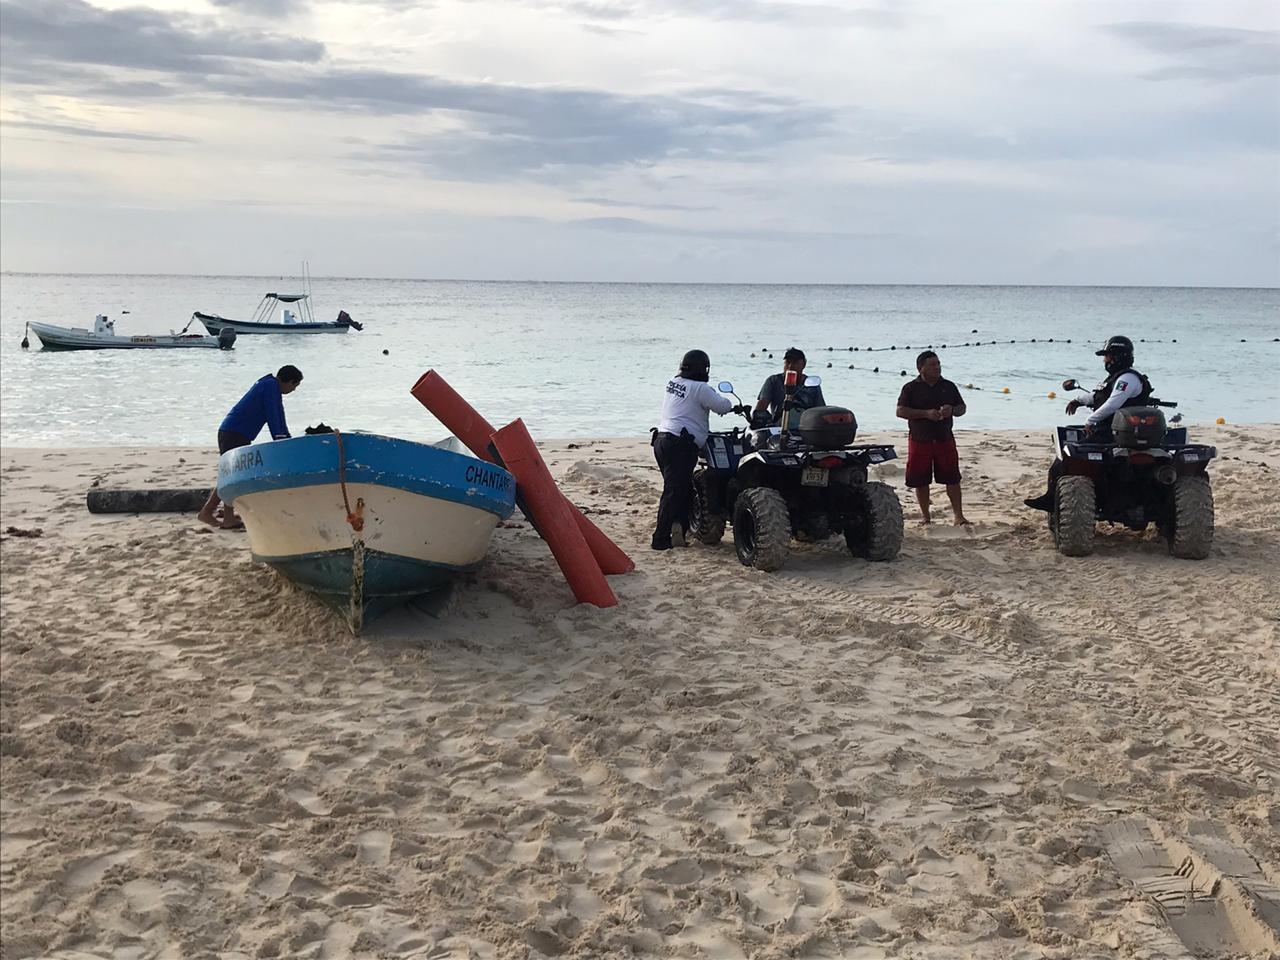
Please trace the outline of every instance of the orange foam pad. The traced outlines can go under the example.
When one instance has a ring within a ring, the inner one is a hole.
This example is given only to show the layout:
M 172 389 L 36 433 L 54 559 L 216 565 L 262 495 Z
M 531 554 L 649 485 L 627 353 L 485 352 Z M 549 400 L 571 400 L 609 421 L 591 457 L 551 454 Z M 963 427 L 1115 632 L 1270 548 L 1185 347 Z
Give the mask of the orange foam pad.
M 434 370 L 429 370 L 421 377 L 410 391 L 443 425 L 478 457 L 505 466 L 489 449 L 490 440 L 496 429 L 486 420 Z M 566 498 L 566 502 L 600 569 L 606 574 L 623 574 L 635 569 L 632 559 Z M 541 519 L 535 516 L 535 521 L 541 526 Z
M 605 607 L 616 606 L 617 600 L 569 508 L 569 504 L 557 486 L 522 420 L 518 419 L 492 434 L 491 439 L 506 469 L 513 474 L 536 520 L 540 530 L 578 601 Z

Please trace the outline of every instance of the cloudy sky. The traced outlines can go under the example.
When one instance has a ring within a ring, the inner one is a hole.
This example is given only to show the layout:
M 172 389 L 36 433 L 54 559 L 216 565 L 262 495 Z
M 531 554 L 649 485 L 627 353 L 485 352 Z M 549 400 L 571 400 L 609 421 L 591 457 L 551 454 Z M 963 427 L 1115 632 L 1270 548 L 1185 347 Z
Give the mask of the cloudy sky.
M 562 280 L 1280 285 L 1280 4 L 1265 2 L 857 0 L 153 0 L 0 0 L 0 266 L 9 271 L 277 274 L 294 272 L 305 257 L 317 275 Z

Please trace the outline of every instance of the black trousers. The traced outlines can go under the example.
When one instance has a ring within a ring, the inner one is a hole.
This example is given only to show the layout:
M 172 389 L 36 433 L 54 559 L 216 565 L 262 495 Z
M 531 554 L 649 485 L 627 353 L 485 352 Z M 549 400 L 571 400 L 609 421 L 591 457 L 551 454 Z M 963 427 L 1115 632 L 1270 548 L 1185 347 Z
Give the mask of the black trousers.
M 659 505 L 656 525 L 652 539 L 652 546 L 660 548 L 672 546 L 671 533 L 673 524 L 680 523 L 683 529 L 688 530 L 690 504 L 693 493 L 692 476 L 698 461 L 698 447 L 691 435 L 682 430 L 682 434 L 658 433 L 654 445 L 655 458 L 663 476 L 663 490 Z

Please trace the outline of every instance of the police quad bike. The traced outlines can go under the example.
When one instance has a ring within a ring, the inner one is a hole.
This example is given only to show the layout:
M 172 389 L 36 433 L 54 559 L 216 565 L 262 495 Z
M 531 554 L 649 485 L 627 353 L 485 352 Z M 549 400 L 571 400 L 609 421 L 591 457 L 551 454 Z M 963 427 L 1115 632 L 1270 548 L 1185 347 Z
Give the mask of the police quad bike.
M 1105 521 L 1141 531 L 1154 521 L 1174 557 L 1203 560 L 1210 552 L 1214 531 L 1214 505 L 1207 466 L 1216 455 L 1215 446 L 1188 443 L 1186 427 L 1168 428 L 1161 408 L 1178 406 L 1152 398 L 1145 405 L 1121 408 L 1112 417 L 1110 433 L 1090 434 L 1083 424 L 1056 428 L 1056 442 L 1062 470 L 1054 488 L 1049 523 L 1056 547 L 1066 556 L 1087 556 L 1093 552 L 1097 521 Z
M 867 480 L 868 466 L 897 458 L 893 445 L 873 444 L 853 445 L 857 427 L 853 412 L 842 407 L 824 406 L 802 411 L 793 409 L 797 383 L 791 371 L 785 383 L 782 425 L 772 427 L 766 411 L 748 419 L 750 428 L 710 433 L 693 478 L 694 494 L 690 512 L 690 534 L 706 545 L 718 544 L 731 523 L 737 556 L 742 564 L 764 571 L 779 570 L 788 559 L 792 537 L 816 542 L 841 533 L 852 555 L 875 561 L 893 560 L 899 553 L 903 537 L 903 512 L 895 491 L 886 484 Z M 738 399 L 729 381 L 720 382 L 717 389 Z M 821 379 L 809 376 L 806 386 L 817 386 Z

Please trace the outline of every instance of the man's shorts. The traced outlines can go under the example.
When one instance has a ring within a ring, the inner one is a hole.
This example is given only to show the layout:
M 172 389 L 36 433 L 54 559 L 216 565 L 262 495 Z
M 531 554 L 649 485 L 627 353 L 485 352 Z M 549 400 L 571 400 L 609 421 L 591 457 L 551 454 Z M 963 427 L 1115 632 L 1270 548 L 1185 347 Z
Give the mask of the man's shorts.
M 220 455 L 230 450 L 253 443 L 250 439 L 235 431 L 229 431 L 219 430 L 217 435 L 219 451 Z
M 924 441 L 909 438 L 905 483 L 908 488 L 926 487 L 932 482 L 945 485 L 959 484 L 961 480 L 957 447 L 953 437 L 944 440 Z

